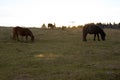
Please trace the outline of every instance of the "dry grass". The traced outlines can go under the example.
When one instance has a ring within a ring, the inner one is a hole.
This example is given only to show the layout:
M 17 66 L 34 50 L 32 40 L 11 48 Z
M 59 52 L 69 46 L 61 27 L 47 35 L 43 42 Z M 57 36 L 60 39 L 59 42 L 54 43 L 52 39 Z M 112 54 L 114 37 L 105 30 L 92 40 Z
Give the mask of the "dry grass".
M 86 42 L 82 42 L 82 34 L 81 29 L 68 29 L 65 31 L 59 29 L 53 30 L 42 30 L 38 28 L 30 29 L 32 30 L 34 34 L 36 39 L 34 43 L 28 42 L 21 42 L 13 41 L 11 38 L 11 28 L 0 28 L 0 80 L 120 80 L 120 48 L 120 30 L 106 29 L 105 30 L 105 31 L 107 35 L 107 40 L 105 41 L 93 41 L 93 37 L 92 35 L 88 35 L 88 41 Z

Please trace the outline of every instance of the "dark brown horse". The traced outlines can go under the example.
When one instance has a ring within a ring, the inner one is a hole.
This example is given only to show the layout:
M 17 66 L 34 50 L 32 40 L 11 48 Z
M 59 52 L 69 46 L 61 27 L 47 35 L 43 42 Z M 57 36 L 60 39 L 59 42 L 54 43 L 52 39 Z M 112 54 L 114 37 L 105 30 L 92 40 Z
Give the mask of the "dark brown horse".
M 48 24 L 48 28 L 53 29 L 55 28 L 55 23 L 54 25 L 50 23 Z
M 96 38 L 96 34 L 98 38 L 98 41 L 100 41 L 99 34 L 101 35 L 101 38 L 104 42 L 106 34 L 105 33 L 102 28 L 101 29 L 98 25 L 92 24 L 86 24 L 83 29 L 83 41 L 87 41 L 86 36 L 87 38 L 87 34 L 94 34 L 94 39 L 93 39 L 95 42 Z
M 26 37 L 26 40 L 28 40 L 28 36 L 32 37 L 31 38 L 31 41 L 34 41 L 34 37 L 32 32 L 27 28 L 24 28 L 17 26 L 14 28 L 13 29 L 13 39 L 15 40 L 19 40 L 19 36 Z

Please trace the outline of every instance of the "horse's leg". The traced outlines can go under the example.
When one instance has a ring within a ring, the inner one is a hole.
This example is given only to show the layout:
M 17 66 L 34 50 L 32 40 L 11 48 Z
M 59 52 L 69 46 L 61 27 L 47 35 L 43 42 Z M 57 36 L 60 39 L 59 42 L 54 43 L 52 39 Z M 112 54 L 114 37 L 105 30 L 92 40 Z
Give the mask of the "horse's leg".
M 19 42 L 19 37 L 17 33 L 16 36 L 16 37 Z
M 28 35 L 26 35 L 26 42 L 28 39 Z
M 21 35 L 20 38 L 21 41 L 24 41 L 24 36 Z
M 13 40 L 16 40 L 16 36 L 13 32 L 13 38 L 12 36 Z
M 98 40 L 99 41 L 100 41 L 99 34 L 97 34 Z
M 17 35 L 16 31 L 13 31 L 13 38 L 12 36 L 13 40 L 15 40 L 17 39 Z
M 32 36 L 30 36 L 31 38 L 32 43 L 34 40 L 34 36 L 30 35 Z
M 87 41 L 86 36 L 87 38 L 87 33 L 83 33 L 83 41 Z
M 92 40 L 96 41 L 96 34 L 94 34 L 94 39 Z

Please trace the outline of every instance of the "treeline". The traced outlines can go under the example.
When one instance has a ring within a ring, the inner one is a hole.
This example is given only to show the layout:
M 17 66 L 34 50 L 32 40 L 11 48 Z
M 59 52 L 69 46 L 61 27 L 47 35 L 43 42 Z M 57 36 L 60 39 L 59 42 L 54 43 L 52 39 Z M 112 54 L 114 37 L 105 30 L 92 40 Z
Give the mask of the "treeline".
M 105 23 L 107 24 L 103 23 L 96 23 L 96 25 L 98 25 L 103 28 L 109 28 L 116 29 L 120 29 L 120 23 L 116 24 L 118 23 L 112 23 L 114 24 L 110 23 Z
M 87 23 L 90 24 L 94 24 L 100 26 L 102 28 L 107 28 L 116 29 L 120 29 L 120 23 Z M 85 26 L 83 25 L 80 25 L 76 26 L 63 26 L 57 27 L 59 26 L 54 26 L 54 28 L 64 28 L 62 29 L 67 28 L 81 28 Z M 43 28 L 48 28 L 48 26 L 44 24 L 40 27 Z
M 47 25 L 45 24 L 41 25 L 40 29 L 41 28 L 46 29 L 47 28 L 51 28 L 49 29 L 53 28 L 51 29 L 58 28 L 62 28 L 63 30 L 67 28 L 82 28 L 85 27 L 83 26 L 87 24 L 82 25 L 74 26 L 63 26 L 65 25 L 61 26 L 56 26 L 55 22 L 54 24 L 50 23 L 52 25 L 48 27 L 48 23 Z M 120 29 L 120 23 L 87 23 L 90 24 L 94 24 L 100 26 L 102 28 L 107 28 L 116 29 Z M 1 27 L 13 27 L 11 26 L 0 26 Z M 34 27 L 33 26 L 33 28 L 34 28 Z
M 116 24 L 116 23 L 111 24 L 113 23 L 91 23 L 89 24 L 94 24 L 100 26 L 102 28 L 107 28 L 116 29 L 120 29 L 120 23 Z M 77 27 L 81 28 L 79 27 L 85 27 L 81 25 Z M 74 25 L 73 27 L 75 27 Z

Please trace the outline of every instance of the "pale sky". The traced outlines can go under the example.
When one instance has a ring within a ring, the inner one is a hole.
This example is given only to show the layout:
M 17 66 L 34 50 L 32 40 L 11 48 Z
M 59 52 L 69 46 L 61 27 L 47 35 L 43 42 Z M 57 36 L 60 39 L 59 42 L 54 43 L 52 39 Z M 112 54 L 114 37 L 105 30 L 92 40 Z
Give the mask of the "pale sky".
M 0 26 L 19 26 L 40 27 L 43 23 L 47 24 L 48 23 L 56 23 L 57 26 L 67 25 L 65 26 L 74 25 L 82 25 L 86 23 L 97 22 L 107 23 L 111 22 L 112 23 L 114 22 L 119 23 L 120 21 L 120 0 L 0 0 Z

